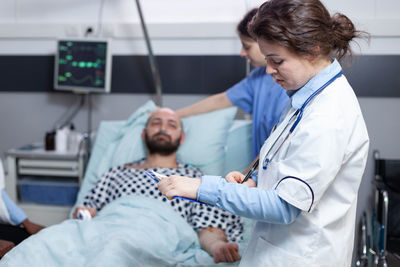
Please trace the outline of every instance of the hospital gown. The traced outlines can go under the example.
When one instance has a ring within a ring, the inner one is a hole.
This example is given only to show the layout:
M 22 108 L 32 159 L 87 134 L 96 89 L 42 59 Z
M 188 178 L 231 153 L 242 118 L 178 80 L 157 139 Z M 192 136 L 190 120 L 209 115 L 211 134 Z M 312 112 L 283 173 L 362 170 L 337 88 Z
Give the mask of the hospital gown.
M 193 229 L 197 232 L 206 227 L 217 227 L 223 229 L 227 236 L 228 242 L 238 242 L 242 239 L 243 225 L 241 217 L 215 207 L 180 199 L 175 199 L 169 200 L 160 193 L 156 183 L 151 178 L 146 175 L 145 171 L 152 170 L 161 174 L 168 175 L 179 175 L 191 177 L 201 177 L 202 173 L 196 168 L 185 164 L 179 163 L 177 168 L 167 168 L 137 169 L 125 165 L 113 167 L 101 177 L 95 186 L 93 187 L 85 198 L 83 204 L 86 207 L 94 207 L 98 213 L 106 204 L 125 195 L 140 195 L 157 199 L 161 201 L 166 202 L 189 223 Z M 141 165 L 145 159 L 133 163 L 129 166 Z

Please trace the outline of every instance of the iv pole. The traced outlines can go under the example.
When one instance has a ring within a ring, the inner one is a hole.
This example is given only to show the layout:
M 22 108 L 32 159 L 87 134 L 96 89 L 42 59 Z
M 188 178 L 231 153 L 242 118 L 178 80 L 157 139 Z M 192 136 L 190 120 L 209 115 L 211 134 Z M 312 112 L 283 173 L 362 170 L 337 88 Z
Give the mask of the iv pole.
M 141 25 L 145 39 L 147 48 L 148 50 L 148 55 L 152 74 L 156 89 L 156 99 L 155 101 L 157 106 L 162 106 L 162 86 L 157 63 L 153 55 L 153 53 L 149 37 L 142 12 L 139 0 L 136 0 L 136 2 L 137 8 L 141 23 Z

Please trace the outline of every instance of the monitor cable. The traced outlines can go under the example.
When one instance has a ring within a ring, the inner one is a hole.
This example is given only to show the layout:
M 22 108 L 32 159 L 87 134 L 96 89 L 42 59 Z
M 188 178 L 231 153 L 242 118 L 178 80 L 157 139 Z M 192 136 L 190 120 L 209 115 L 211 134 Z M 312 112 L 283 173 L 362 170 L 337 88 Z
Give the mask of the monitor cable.
M 78 101 L 72 106 L 62 115 L 60 119 L 58 119 L 54 125 L 54 130 L 56 130 L 64 127 L 70 124 L 71 122 L 82 107 L 84 104 L 85 100 L 84 95 L 78 95 Z
M 103 11 L 105 3 L 105 0 L 101 0 L 100 3 L 99 11 L 98 14 L 97 27 L 97 31 L 94 31 L 97 33 L 96 36 L 99 37 L 101 33 L 103 24 Z
M 86 38 L 93 34 L 94 32 L 95 36 L 95 37 L 99 37 L 101 33 L 103 24 L 102 17 L 103 19 L 103 12 L 105 1 L 106 0 L 101 0 L 97 17 L 97 28 L 91 27 L 93 26 L 88 26 L 85 31 L 84 36 Z

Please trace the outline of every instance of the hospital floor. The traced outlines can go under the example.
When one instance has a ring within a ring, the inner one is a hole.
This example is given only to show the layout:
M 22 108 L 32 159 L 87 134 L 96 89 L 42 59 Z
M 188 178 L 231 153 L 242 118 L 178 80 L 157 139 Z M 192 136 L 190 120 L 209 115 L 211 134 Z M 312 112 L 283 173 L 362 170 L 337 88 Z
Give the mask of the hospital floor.
M 400 256 L 396 256 L 390 253 L 388 253 L 387 258 L 388 267 L 399 267 L 400 265 Z

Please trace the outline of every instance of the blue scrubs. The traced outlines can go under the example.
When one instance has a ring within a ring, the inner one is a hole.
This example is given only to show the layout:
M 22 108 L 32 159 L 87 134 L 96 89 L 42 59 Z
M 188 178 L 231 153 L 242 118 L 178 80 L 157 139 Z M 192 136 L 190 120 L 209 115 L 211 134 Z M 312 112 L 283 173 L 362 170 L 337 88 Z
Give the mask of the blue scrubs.
M 226 91 L 227 96 L 232 103 L 252 115 L 253 124 L 252 135 L 253 139 L 252 150 L 252 157 L 256 158 L 258 155 L 262 146 L 269 135 L 273 127 L 279 120 L 281 114 L 289 102 L 289 98 L 284 89 L 274 82 L 271 75 L 266 74 L 266 67 L 258 67 L 251 71 L 249 75 L 244 79 Z

